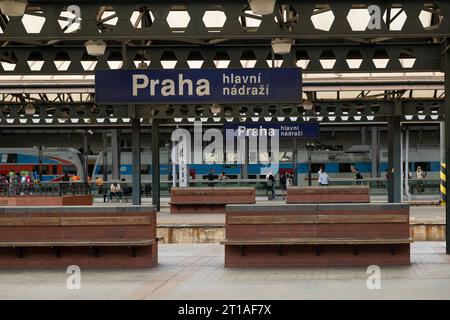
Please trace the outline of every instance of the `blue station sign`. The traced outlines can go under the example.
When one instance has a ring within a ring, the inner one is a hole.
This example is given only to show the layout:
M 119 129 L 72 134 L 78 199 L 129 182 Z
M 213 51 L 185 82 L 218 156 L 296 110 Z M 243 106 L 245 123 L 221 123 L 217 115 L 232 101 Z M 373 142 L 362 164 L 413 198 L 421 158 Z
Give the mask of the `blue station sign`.
M 224 123 L 224 129 L 228 138 L 231 131 L 234 137 L 261 137 L 259 136 L 273 137 L 277 135 L 281 138 L 315 139 L 320 139 L 320 123 L 241 123 L 243 124 L 235 123 Z
M 96 100 L 97 104 L 202 104 L 225 103 L 292 103 L 299 104 L 302 100 L 302 79 L 301 68 L 275 68 L 273 69 L 215 69 L 161 70 L 100 70 L 95 73 Z

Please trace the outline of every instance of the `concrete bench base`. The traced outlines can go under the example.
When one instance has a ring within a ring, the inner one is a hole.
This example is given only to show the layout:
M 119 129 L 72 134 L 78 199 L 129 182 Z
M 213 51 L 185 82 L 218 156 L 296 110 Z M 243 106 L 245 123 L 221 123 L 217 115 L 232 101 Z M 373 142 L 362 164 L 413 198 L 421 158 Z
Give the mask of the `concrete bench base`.
M 280 246 L 276 245 L 254 246 L 245 246 L 243 253 L 241 246 L 225 245 L 225 267 L 316 267 L 339 266 L 368 266 L 372 265 L 389 266 L 410 265 L 410 244 L 396 244 L 394 254 L 392 254 L 392 245 L 359 245 L 356 252 L 354 246 L 344 245 L 323 245 L 319 246 L 319 255 L 317 246 L 311 245 L 283 245 L 280 252 Z
M 172 204 L 171 202 L 170 207 L 170 212 L 175 214 L 190 213 L 188 214 L 197 213 L 224 213 L 225 211 L 226 204 Z
M 71 265 L 76 265 L 82 268 L 150 268 L 157 265 L 157 244 L 143 247 L 136 247 L 134 253 L 127 247 L 97 247 L 93 248 L 85 247 L 61 247 L 56 254 L 55 248 L 45 247 L 31 247 L 23 248 L 20 257 L 18 248 L 0 248 L 0 268 L 9 268 L 13 269 L 22 268 L 66 268 Z

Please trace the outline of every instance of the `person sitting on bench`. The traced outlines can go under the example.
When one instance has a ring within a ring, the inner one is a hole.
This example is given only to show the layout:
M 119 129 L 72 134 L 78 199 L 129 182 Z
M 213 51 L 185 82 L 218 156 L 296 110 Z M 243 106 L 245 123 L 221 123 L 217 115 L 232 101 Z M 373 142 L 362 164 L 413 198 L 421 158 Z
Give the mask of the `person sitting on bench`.
M 121 189 L 120 184 L 116 183 L 114 183 L 111 185 L 110 194 L 110 201 L 112 202 L 114 196 L 118 196 L 119 197 L 119 201 L 122 202 L 122 194 L 123 196 Z

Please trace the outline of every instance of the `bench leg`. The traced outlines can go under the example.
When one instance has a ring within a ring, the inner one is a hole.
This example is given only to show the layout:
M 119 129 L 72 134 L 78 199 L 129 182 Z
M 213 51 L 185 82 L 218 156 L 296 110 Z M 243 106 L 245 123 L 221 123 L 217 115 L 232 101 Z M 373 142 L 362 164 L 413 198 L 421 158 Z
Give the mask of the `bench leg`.
M 356 245 L 354 245 L 353 249 L 353 253 L 356 257 L 358 254 L 358 246 Z
M 132 246 L 131 249 L 131 254 L 133 258 L 137 257 L 137 251 L 135 246 Z
M 98 258 L 99 256 L 99 251 L 98 247 L 91 247 L 92 253 L 95 258 Z
M 56 258 L 60 258 L 61 256 L 60 248 L 58 247 L 54 247 L 53 250 L 56 257 Z
M 395 250 L 396 246 L 397 245 L 393 244 L 391 246 L 391 255 L 395 255 Z
M 279 245 L 278 248 L 278 252 L 279 256 L 283 256 L 283 252 L 282 245 Z
M 316 256 L 320 256 L 320 246 L 318 245 L 316 245 L 315 249 L 316 247 Z
M 245 256 L 245 252 L 244 245 L 241 245 L 240 248 L 240 252 L 241 256 Z
M 22 248 L 15 248 L 16 254 L 18 258 L 22 259 L 24 255 L 24 249 Z

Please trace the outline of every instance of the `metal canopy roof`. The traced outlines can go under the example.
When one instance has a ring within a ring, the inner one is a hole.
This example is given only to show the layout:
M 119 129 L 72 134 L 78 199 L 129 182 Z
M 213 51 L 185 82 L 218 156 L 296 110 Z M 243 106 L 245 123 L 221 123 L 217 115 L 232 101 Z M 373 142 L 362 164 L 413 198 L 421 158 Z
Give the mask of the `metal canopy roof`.
M 389 1 L 376 1 L 382 12 L 380 29 L 367 29 L 370 16 L 367 8 L 373 1 L 358 0 L 358 4 L 345 0 L 325 3 L 321 1 L 278 1 L 273 15 L 259 17 L 251 12 L 246 0 L 141 1 L 77 1 L 81 15 L 81 21 L 75 21 L 67 9 L 73 2 L 61 0 L 31 1 L 25 16 L 20 18 L 0 16 L 0 126 L 68 125 L 68 121 L 79 125 L 126 124 L 129 117 L 141 117 L 145 123 L 155 116 L 170 122 L 179 121 L 186 122 L 202 118 L 207 122 L 221 122 L 227 119 L 246 121 L 257 118 L 275 121 L 288 117 L 303 121 L 318 120 L 324 122 L 347 121 L 379 121 L 401 110 L 405 121 L 440 121 L 444 114 L 443 61 L 442 54 L 448 44 L 447 40 L 450 32 L 450 3 L 446 1 L 396 1 L 394 5 Z M 280 67 L 298 66 L 304 68 L 306 97 L 314 102 L 315 110 L 308 111 L 299 106 L 223 106 L 220 114 L 211 114 L 209 106 L 96 106 L 91 86 L 93 71 L 101 69 L 136 68 L 140 62 L 146 62 L 150 68 L 213 68 Z M 272 56 L 270 43 L 273 38 L 291 38 L 295 43 L 290 55 Z M 97 58 L 87 55 L 84 42 L 102 38 L 108 46 L 104 56 Z M 26 115 L 24 109 L 30 103 L 37 109 L 34 115 Z M 60 94 L 52 95 L 52 87 L 62 88 Z M 389 74 L 395 75 L 393 82 L 389 83 Z M 387 79 L 374 84 L 382 76 Z M 351 95 L 350 91 L 361 93 Z

